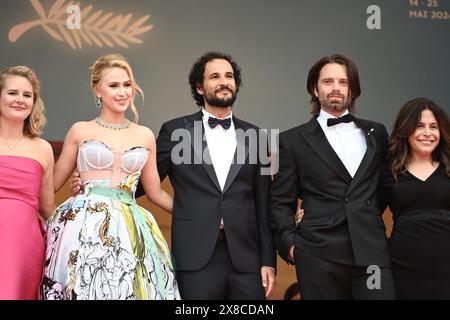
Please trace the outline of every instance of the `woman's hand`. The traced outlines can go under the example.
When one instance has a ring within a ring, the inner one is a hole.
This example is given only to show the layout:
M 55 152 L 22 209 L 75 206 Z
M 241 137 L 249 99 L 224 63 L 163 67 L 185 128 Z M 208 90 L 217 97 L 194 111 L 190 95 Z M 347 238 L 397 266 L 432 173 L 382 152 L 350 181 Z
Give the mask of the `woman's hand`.
M 69 180 L 70 188 L 71 191 L 73 196 L 80 194 L 82 183 L 79 172 L 75 171 Z

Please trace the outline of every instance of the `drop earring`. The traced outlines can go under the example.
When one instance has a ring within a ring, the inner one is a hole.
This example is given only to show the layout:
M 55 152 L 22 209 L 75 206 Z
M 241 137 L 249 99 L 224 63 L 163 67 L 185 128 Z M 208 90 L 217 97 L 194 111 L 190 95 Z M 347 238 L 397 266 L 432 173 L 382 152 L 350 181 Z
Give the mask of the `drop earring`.
M 96 97 L 96 105 L 97 109 L 100 109 L 102 106 L 102 102 L 100 97 Z

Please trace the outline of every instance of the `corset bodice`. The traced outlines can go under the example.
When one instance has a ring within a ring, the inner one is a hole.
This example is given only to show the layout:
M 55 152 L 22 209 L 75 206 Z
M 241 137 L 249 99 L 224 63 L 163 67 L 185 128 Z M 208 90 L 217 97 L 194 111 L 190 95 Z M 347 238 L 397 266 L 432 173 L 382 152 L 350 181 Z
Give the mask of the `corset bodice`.
M 110 180 L 111 187 L 116 187 L 123 183 L 126 178 L 130 176 L 139 178 L 141 171 L 147 162 L 149 151 L 143 147 L 133 147 L 121 152 L 115 151 L 103 142 L 98 140 L 88 140 L 81 144 L 78 151 L 77 164 L 81 177 L 84 182 L 95 180 Z

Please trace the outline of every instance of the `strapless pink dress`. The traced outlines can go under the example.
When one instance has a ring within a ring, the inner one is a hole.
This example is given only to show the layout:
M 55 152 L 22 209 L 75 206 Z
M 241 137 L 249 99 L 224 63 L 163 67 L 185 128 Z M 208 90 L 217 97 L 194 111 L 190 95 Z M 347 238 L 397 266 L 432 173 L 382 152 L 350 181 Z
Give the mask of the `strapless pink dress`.
M 0 300 L 37 299 L 39 295 L 39 288 L 42 277 L 45 249 L 44 229 L 38 217 L 39 199 L 43 169 L 39 162 L 28 157 L 0 156 Z

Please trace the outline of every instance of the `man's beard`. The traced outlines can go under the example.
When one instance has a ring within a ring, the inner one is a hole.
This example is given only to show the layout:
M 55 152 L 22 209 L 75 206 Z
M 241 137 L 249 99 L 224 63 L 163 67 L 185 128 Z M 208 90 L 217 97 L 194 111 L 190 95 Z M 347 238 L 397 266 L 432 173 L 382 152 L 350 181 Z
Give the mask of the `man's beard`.
M 223 108 L 232 107 L 236 99 L 236 95 L 233 94 L 230 98 L 223 99 L 216 97 L 210 98 L 212 99 L 205 98 L 206 102 L 211 106 L 214 107 L 218 107 Z
M 327 97 L 325 100 L 321 99 L 320 100 L 321 105 L 325 110 L 336 111 L 341 112 L 346 110 L 349 108 L 350 102 L 346 99 L 340 100 L 336 100 L 330 101 L 332 100 Z
M 231 96 L 226 98 L 218 98 L 216 94 L 212 95 L 207 94 L 203 96 L 205 100 L 210 106 L 214 107 L 218 107 L 223 108 L 232 107 L 235 101 L 237 96 L 236 93 L 231 90 L 230 89 Z

